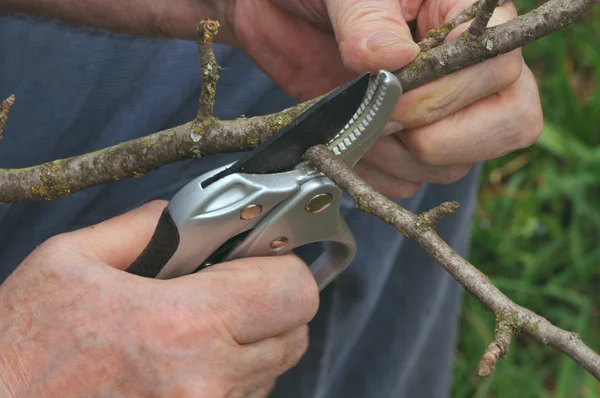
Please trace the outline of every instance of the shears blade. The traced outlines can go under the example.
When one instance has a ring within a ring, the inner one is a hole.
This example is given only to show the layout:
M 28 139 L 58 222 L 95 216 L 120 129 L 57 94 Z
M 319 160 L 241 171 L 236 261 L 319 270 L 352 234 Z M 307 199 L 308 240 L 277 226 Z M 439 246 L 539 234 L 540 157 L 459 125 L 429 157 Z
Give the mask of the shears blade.
M 302 155 L 313 145 L 326 144 L 342 131 L 359 107 L 369 86 L 370 74 L 366 73 L 339 87 L 324 97 L 256 148 L 246 154 L 230 167 L 203 182 L 201 187 L 205 188 L 213 182 L 233 173 L 264 174 L 283 172 L 291 170 L 302 161 Z

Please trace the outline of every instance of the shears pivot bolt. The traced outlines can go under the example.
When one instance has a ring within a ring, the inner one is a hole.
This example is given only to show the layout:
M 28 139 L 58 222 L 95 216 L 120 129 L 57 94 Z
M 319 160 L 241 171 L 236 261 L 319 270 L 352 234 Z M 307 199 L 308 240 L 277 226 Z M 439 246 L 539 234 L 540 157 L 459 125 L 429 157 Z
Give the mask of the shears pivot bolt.
M 250 220 L 261 214 L 262 210 L 262 206 L 260 205 L 255 204 L 251 204 L 242 209 L 240 213 L 240 218 L 244 220 Z
M 326 193 L 322 193 L 314 196 L 308 201 L 305 207 L 306 211 L 312 213 L 317 213 L 326 209 L 332 202 L 332 195 Z

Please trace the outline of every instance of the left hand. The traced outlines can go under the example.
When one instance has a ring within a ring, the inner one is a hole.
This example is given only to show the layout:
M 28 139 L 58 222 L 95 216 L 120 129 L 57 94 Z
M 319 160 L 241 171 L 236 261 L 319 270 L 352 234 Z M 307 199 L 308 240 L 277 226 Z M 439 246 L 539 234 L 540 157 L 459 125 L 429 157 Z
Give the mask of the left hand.
M 524 64 L 520 49 L 464 69 L 403 94 L 392 118 L 396 123 L 388 123 L 381 136 L 355 168 L 358 174 L 380 192 L 392 198 L 410 197 L 425 183 L 452 183 L 466 176 L 474 163 L 494 158 L 531 145 L 541 133 L 543 119 L 537 86 L 531 70 Z M 228 43 L 242 47 L 279 86 L 299 100 L 306 100 L 325 93 L 362 72 L 383 69 L 394 71 L 406 65 L 418 55 L 419 50 L 414 40 L 420 41 L 427 32 L 450 20 L 472 4 L 472 0 L 254 0 L 233 1 L 227 18 L 235 33 L 235 41 Z M 490 25 L 496 25 L 515 18 L 518 12 L 509 0 L 495 10 Z M 374 36 L 379 32 L 394 32 L 397 41 L 385 44 L 385 35 Z M 468 27 L 464 24 L 453 31 L 446 40 L 453 40 Z M 416 38 L 412 38 L 406 22 L 416 21 L 417 27 Z

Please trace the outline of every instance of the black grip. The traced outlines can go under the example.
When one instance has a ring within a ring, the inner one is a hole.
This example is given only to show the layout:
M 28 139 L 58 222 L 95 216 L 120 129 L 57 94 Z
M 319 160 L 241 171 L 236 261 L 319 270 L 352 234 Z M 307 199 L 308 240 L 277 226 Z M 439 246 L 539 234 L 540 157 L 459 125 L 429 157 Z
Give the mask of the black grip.
M 126 270 L 126 272 L 146 277 L 155 278 L 174 254 L 179 246 L 180 238 L 178 229 L 167 207 L 162 211 L 162 213 L 155 231 L 149 243 L 144 250 L 139 256 Z

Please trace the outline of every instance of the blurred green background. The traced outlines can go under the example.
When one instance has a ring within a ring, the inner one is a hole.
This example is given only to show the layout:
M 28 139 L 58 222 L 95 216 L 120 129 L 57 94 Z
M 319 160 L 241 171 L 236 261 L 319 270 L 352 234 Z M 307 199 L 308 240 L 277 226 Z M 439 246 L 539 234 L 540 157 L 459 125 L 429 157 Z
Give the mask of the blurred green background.
M 600 6 L 596 6 L 581 19 L 566 29 L 523 48 L 523 54 L 539 83 L 545 118 L 545 126 L 539 141 L 530 148 L 487 163 L 482 177 L 477 212 L 474 222 L 471 261 L 490 277 L 495 284 L 517 303 L 535 311 L 560 327 L 580 333 L 584 341 L 594 349 L 600 352 Z M 483 305 L 465 293 L 452 397 L 506 397 L 510 398 L 551 397 L 561 398 L 600 397 L 600 383 L 565 356 L 526 337 L 520 336 L 513 340 L 508 357 L 500 361 L 493 376 L 483 380 L 474 378 L 476 366 L 486 345 L 493 339 L 494 317 Z M 540 4 L 527 0 L 516 3 L 521 14 Z

